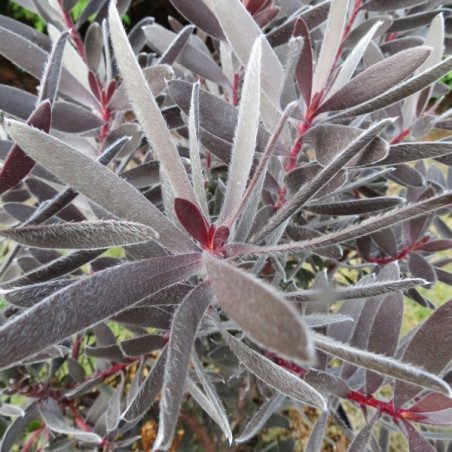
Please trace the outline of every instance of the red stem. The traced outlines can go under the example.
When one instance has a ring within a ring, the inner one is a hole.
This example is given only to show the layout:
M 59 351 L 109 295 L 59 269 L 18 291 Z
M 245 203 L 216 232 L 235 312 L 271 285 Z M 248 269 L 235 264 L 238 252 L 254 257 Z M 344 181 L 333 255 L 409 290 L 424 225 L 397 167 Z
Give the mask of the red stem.
M 234 75 L 232 91 L 232 98 L 233 96 L 232 102 L 234 106 L 237 106 L 239 102 L 239 90 L 240 78 L 239 73 L 235 73 Z
M 79 54 L 85 63 L 86 61 L 86 55 L 84 46 L 78 33 L 76 29 L 70 13 L 64 10 L 62 0 L 58 0 L 59 5 L 62 11 L 65 24 L 69 31 L 70 31 L 71 37 L 76 47 Z
M 47 426 L 43 425 L 36 430 L 35 430 L 27 441 L 24 445 L 22 452 L 31 452 L 33 445 L 34 447 L 35 442 L 45 429 L 46 427 Z
M 398 136 L 394 137 L 390 143 L 390 145 L 393 145 L 398 143 L 402 141 L 410 132 L 410 128 L 406 128 L 408 129 L 403 130 Z

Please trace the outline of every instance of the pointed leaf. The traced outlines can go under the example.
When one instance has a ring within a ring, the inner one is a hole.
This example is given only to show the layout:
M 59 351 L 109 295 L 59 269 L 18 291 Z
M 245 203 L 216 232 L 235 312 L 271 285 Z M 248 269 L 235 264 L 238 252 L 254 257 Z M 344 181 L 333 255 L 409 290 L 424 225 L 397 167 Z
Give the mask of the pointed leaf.
M 174 209 L 178 219 L 181 224 L 192 237 L 199 241 L 202 245 L 207 246 L 209 233 L 209 227 L 207 221 L 202 213 L 196 205 L 185 199 L 179 198 L 175 198 L 174 203 Z
M 195 202 L 194 195 L 179 154 L 153 95 L 149 89 L 143 74 L 139 66 L 126 35 L 115 4 L 111 2 L 109 10 L 109 19 L 112 43 L 119 69 L 135 112 L 149 142 L 169 176 L 171 183 L 179 197 Z
M 35 164 L 34 160 L 27 156 L 19 146 L 16 143 L 10 150 L 0 172 L 0 194 L 3 193 L 16 185 L 27 176 Z M 45 101 L 36 108 L 26 123 L 36 128 L 42 129 L 47 132 L 49 132 L 51 120 L 51 107 L 50 102 Z
M 399 205 L 402 201 L 402 199 L 397 197 L 386 197 L 382 196 L 373 198 L 334 202 L 326 204 L 309 204 L 305 207 L 308 211 L 324 215 L 359 215 L 387 209 Z
M 335 63 L 336 55 L 340 47 L 341 40 L 346 20 L 348 4 L 348 0 L 336 0 L 331 3 L 325 34 L 317 63 L 313 79 L 313 95 L 323 91 L 326 87 L 326 83 Z
M 160 422 L 154 446 L 155 449 L 168 449 L 171 445 L 183 397 L 190 356 L 199 323 L 211 300 L 211 292 L 205 284 L 200 284 L 187 295 L 178 308 L 175 313 L 168 346 L 168 355 L 165 367 L 165 373 L 160 404 Z
M 312 431 L 306 446 L 306 450 L 312 452 L 321 452 L 325 435 L 325 430 L 327 425 L 328 417 L 328 412 L 323 412 L 319 417 Z
M 433 267 L 421 254 L 411 251 L 408 256 L 408 264 L 411 274 L 415 277 L 421 277 L 428 281 L 430 288 L 436 283 L 437 279 L 436 273 Z
M 263 283 L 249 274 L 238 269 L 223 261 L 216 259 L 205 252 L 204 260 L 211 285 L 215 295 L 220 304 L 237 324 L 257 343 L 290 359 L 304 362 L 313 358 L 312 347 L 308 331 L 301 319 L 300 314 L 272 287 Z
M 199 271 L 200 253 L 186 255 L 170 256 L 138 261 L 116 266 L 82 279 L 48 297 L 22 314 L 15 317 L 0 328 L 0 336 L 3 346 L 0 352 L 0 367 L 5 367 L 32 355 L 78 331 L 101 321 L 134 304 L 149 295 L 186 278 Z M 19 331 L 27 331 L 27 336 L 22 335 L 21 341 L 14 340 Z
M 327 408 L 325 399 L 314 389 L 297 376 L 274 363 L 256 352 L 232 336 L 227 333 L 223 333 L 223 338 L 232 351 L 236 354 L 242 364 L 246 366 L 250 371 L 267 384 L 281 393 L 294 399 L 302 403 L 317 407 L 325 411 Z
M 183 234 L 151 203 L 141 194 L 130 185 L 108 169 L 60 141 L 41 132 L 11 120 L 8 131 L 31 157 L 50 170 L 63 181 L 121 219 L 125 219 L 136 222 L 145 224 L 155 229 L 159 234 L 161 243 L 171 249 L 186 251 L 195 249 L 194 245 L 190 239 Z M 96 180 L 96 184 L 91 183 Z
M 239 204 L 245 190 L 252 164 L 259 121 L 262 53 L 262 38 L 257 39 L 252 48 L 246 71 L 239 108 L 239 113 L 237 125 L 234 138 L 231 161 L 228 173 L 228 177 L 225 197 L 219 217 L 217 221 L 219 225 L 225 224 L 226 226 L 231 227 L 231 220 L 230 216 L 233 211 L 235 206 Z
M 442 380 L 437 376 L 411 364 L 406 364 L 400 361 L 353 347 L 320 335 L 316 333 L 315 338 L 315 343 L 316 347 L 323 351 L 339 358 L 345 361 L 393 378 L 399 380 L 406 382 L 450 396 L 452 393 L 447 383 Z
M 40 405 L 40 413 L 46 425 L 49 430 L 66 435 L 71 435 L 81 441 L 94 443 L 98 444 L 102 442 L 102 438 L 94 432 L 86 432 L 82 430 L 76 429 L 68 425 L 65 421 L 58 405 L 52 398 L 46 398 Z
M 176 9 L 189 21 L 214 38 L 221 40 L 225 40 L 226 39 L 218 21 L 212 12 L 202 0 L 192 0 L 189 2 L 182 0 L 170 0 Z
M 259 409 L 253 416 L 243 430 L 239 437 L 235 438 L 235 442 L 239 444 L 246 442 L 258 434 L 272 414 L 276 411 L 284 399 L 284 395 L 279 393 L 264 403 Z M 325 418 L 327 415 L 325 412 Z
M 160 391 L 162 387 L 167 356 L 167 347 L 165 347 L 142 384 L 141 384 L 137 393 L 126 409 L 122 416 L 126 421 L 133 421 L 146 413 L 146 412 L 151 406 Z
M 13 240 L 24 245 L 39 248 L 84 249 L 99 249 L 114 246 L 122 246 L 145 242 L 158 237 L 152 228 L 137 223 L 107 220 L 109 221 L 86 221 L 74 223 L 67 223 L 50 225 L 30 226 L 21 228 L 9 229 L 0 231 L 0 235 L 8 239 Z
M 114 431 L 118 426 L 120 421 L 121 407 L 121 403 L 122 395 L 124 387 L 124 376 L 121 372 L 121 380 L 115 389 L 109 400 L 106 413 L 106 423 L 107 431 L 110 432 Z
M 295 76 L 299 92 L 301 93 L 306 104 L 306 105 L 310 105 L 312 92 L 313 74 L 313 63 L 312 46 L 309 31 L 307 25 L 300 17 L 296 22 L 294 26 L 293 37 L 301 36 L 304 40 L 304 44 L 298 60 L 295 72 Z

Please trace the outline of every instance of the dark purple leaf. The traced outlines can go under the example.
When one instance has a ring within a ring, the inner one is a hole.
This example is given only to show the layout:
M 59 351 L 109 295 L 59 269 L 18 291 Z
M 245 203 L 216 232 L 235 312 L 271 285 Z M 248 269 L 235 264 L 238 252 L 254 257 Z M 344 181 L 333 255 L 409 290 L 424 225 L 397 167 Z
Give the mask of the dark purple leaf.
M 181 224 L 190 235 L 201 243 L 202 245 L 207 246 L 209 239 L 209 226 L 202 213 L 196 205 L 185 199 L 179 198 L 175 198 L 174 203 L 174 209 L 178 219 Z
M 24 179 L 35 165 L 35 161 L 24 153 L 22 149 L 16 144 L 10 150 L 0 173 L 0 194 L 3 193 L 16 185 L 23 179 Z M 27 124 L 36 128 L 43 130 L 47 133 L 49 132 L 51 120 L 51 106 L 49 101 L 45 101 L 38 106 L 27 121 Z
M 298 88 L 307 106 L 310 105 L 312 89 L 313 65 L 313 57 L 309 30 L 302 18 L 298 18 L 294 26 L 293 36 L 301 36 L 304 40 L 302 52 L 300 54 L 298 62 L 296 67 L 295 76 Z
M 352 200 L 318 204 L 309 204 L 306 206 L 306 210 L 319 214 L 326 215 L 359 215 L 387 209 L 396 206 L 402 202 L 402 199 L 397 197 L 376 197 L 376 198 Z
M 155 350 L 163 348 L 166 342 L 164 337 L 160 335 L 152 334 L 142 336 L 122 341 L 120 344 L 121 350 L 128 356 L 139 356 L 147 354 Z
M 421 433 L 412 426 L 411 423 L 404 419 L 402 419 L 398 422 L 408 439 L 410 452 L 438 452 L 421 434 Z

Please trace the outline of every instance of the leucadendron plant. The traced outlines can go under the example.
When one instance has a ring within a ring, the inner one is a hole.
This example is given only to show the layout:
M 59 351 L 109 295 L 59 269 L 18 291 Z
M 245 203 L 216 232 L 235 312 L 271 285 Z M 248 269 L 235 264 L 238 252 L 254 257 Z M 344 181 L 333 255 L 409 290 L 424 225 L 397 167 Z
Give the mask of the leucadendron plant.
M 7 17 L 0 17 L 0 53 L 40 81 L 36 94 L 0 85 L 0 107 L 4 113 L 0 151 L 4 161 L 0 176 L 2 237 L 0 359 L 2 452 L 13 450 L 230 450 L 242 443 L 257 451 L 265 444 L 255 439 L 266 424 L 289 425 L 284 414 L 310 405 L 317 415 L 304 418 L 312 433 L 306 443 L 296 436 L 274 437 L 271 450 L 322 450 L 330 418 L 342 430 L 349 451 L 389 450 L 390 440 L 401 431 L 411 451 L 426 452 L 450 448 L 451 402 L 452 300 L 436 308 L 427 291 L 439 281 L 452 286 L 451 259 L 442 251 L 451 250 L 452 154 L 450 109 L 436 114 L 449 88 L 438 81 L 452 70 L 448 32 L 452 32 L 451 12 L 439 1 L 170 0 L 191 25 L 170 18 L 171 31 L 145 17 L 127 36 L 120 18 L 131 1 L 89 0 L 75 23 L 71 12 L 77 1 L 17 0 L 19 4 L 41 15 L 48 25 L 46 36 Z M 409 298 L 432 311 L 428 319 L 401 335 L 405 299 Z M 363 414 L 361 430 L 349 415 L 351 405 Z M 445 131 L 442 139 L 426 139 L 439 129 Z M 159 425 L 153 436 L 151 420 Z

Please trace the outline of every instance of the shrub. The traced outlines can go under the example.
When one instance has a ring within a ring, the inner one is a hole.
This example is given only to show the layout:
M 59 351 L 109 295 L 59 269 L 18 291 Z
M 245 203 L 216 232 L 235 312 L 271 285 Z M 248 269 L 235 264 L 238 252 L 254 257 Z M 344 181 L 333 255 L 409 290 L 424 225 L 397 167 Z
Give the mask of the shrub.
M 146 428 L 154 400 L 159 397 L 155 450 L 182 449 L 222 450 L 253 439 L 273 414 L 285 408 L 311 406 L 320 410 L 305 450 L 321 450 L 329 415 L 343 431 L 352 451 L 388 449 L 392 430 L 401 430 L 413 451 L 444 450 L 450 436 L 439 427 L 452 423 L 450 380 L 452 300 L 438 308 L 417 288 L 452 282 L 452 275 L 443 268 L 452 260 L 437 253 L 451 248 L 452 233 L 446 222 L 452 200 L 452 145 L 448 140 L 422 141 L 431 129 L 450 129 L 449 111 L 438 117 L 434 112 L 448 90 L 438 79 L 452 71 L 452 59 L 442 57 L 450 12 L 437 1 L 338 0 L 319 2 L 240 0 L 171 1 L 193 25 L 184 26 L 173 18 L 170 31 L 145 18 L 126 35 L 120 19 L 130 2 L 89 1 L 74 25 L 70 11 L 77 1 L 19 1 L 47 21 L 48 36 L 8 18 L 0 17 L 0 53 L 41 81 L 37 95 L 1 85 L 0 106 L 5 112 L 0 150 L 5 161 L 0 176 L 3 208 L 1 237 L 16 244 L 4 244 L 1 343 L 2 419 L 10 418 L 0 448 L 64 450 L 94 448 L 129 450 Z M 427 320 L 400 336 L 405 296 L 434 311 Z M 354 429 L 343 407 L 352 404 L 364 413 L 365 427 Z M 183 401 L 182 420 L 191 430 L 174 437 Z M 292 439 L 275 441 L 276 449 L 299 447 Z M 211 421 L 198 422 L 194 401 Z M 82 41 L 79 29 L 93 16 Z

